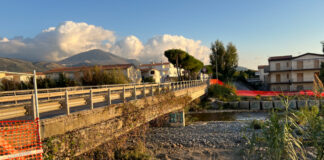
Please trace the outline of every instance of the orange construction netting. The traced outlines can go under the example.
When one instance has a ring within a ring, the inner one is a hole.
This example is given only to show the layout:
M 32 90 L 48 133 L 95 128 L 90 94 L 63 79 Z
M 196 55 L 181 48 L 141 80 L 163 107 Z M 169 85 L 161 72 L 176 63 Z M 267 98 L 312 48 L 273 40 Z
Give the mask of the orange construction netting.
M 43 151 L 40 138 L 38 129 L 39 129 L 38 119 L 36 120 L 16 120 L 4 121 L 0 121 L 0 160 L 4 159 L 35 160 L 41 160 Z

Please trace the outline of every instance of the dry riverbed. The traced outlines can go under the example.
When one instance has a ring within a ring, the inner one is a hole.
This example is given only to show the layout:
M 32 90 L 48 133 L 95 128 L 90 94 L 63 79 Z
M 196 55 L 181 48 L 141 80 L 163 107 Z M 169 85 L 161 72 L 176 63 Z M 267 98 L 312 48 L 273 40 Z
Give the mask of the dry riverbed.
M 237 121 L 217 122 L 197 122 L 190 125 L 184 127 L 172 128 L 165 127 L 161 128 L 150 128 L 147 133 L 146 140 L 146 145 L 148 149 L 151 153 L 157 159 L 170 159 L 174 160 L 181 159 L 211 159 L 209 160 L 218 159 L 225 159 L 223 160 L 232 159 L 242 159 L 242 148 L 245 142 L 243 138 L 243 134 L 246 129 L 248 125 L 248 122 L 241 121 Z

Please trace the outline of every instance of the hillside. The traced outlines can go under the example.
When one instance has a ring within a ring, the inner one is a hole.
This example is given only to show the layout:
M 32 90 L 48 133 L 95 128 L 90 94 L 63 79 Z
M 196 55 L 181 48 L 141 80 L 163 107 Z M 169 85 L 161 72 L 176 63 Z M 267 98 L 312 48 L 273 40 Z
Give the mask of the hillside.
M 80 53 L 70 57 L 58 62 L 60 64 L 67 66 L 81 66 L 100 65 L 120 64 L 133 64 L 137 65 L 140 63 L 136 60 L 132 59 L 128 59 L 117 56 L 109 52 L 106 52 L 98 49 L 94 49 L 89 51 Z
M 0 71 L 4 71 L 21 72 L 31 72 L 35 69 L 38 71 L 45 71 L 50 69 L 60 67 L 64 67 L 61 65 L 56 63 L 50 62 L 31 62 L 23 60 L 10 58 L 0 58 Z

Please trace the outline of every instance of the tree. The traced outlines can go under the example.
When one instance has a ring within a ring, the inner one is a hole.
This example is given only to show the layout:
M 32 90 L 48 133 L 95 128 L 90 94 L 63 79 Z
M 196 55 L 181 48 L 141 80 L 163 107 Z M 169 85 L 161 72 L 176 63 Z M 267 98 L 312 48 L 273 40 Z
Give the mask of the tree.
M 84 69 L 83 72 L 83 76 L 81 77 L 81 81 L 83 85 L 96 85 L 115 84 L 125 84 L 129 82 L 129 81 L 125 75 L 119 70 L 113 70 L 107 71 L 103 70 L 100 66 L 96 66 L 90 69 Z
M 164 52 L 164 55 L 167 57 L 169 62 L 171 63 L 177 68 L 178 80 L 181 80 L 182 74 L 181 76 L 180 68 L 182 68 L 183 61 L 188 55 L 188 53 L 180 49 L 169 49 Z
M 321 67 L 319 77 L 322 82 L 324 82 L 324 62 L 321 62 Z
M 236 70 L 236 68 L 238 64 L 238 56 L 236 47 L 231 43 L 228 43 L 227 47 L 226 45 L 226 49 L 221 41 L 217 40 L 212 44 L 211 49 L 212 52 L 210 56 L 210 61 L 212 65 L 214 78 L 216 74 L 215 69 L 216 71 L 216 63 L 217 65 L 217 70 L 221 80 L 227 81 L 231 80 Z
M 198 72 L 203 68 L 203 63 L 199 60 L 192 56 L 188 53 L 182 50 L 178 49 L 171 49 L 166 51 L 165 50 L 165 55 L 168 59 L 170 63 L 171 63 L 178 68 L 177 69 L 179 80 L 182 80 L 182 76 L 180 70 L 181 69 L 183 69 L 187 71 L 188 75 L 188 79 L 194 78 L 197 77 Z

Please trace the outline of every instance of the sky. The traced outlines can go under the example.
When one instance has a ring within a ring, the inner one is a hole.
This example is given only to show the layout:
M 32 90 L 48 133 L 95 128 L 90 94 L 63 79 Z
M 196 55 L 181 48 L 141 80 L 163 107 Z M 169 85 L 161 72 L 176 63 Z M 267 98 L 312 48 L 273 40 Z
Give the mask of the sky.
M 253 69 L 256 69 L 258 65 L 267 64 L 267 57 L 285 55 L 299 55 L 307 52 L 322 53 L 322 48 L 320 41 L 324 41 L 324 0 L 273 0 L 269 1 L 263 0 L 167 0 L 160 1 L 144 0 L 125 0 L 121 1 L 95 0 L 55 0 L 41 1 L 31 0 L 27 1 L 11 0 L 1 0 L 0 5 L 0 57 L 18 58 L 35 61 L 56 61 L 90 49 L 99 48 L 127 58 L 136 58 L 143 62 L 160 61 L 164 50 L 172 48 L 179 48 L 185 50 L 205 63 L 209 63 L 210 46 L 213 41 L 220 40 L 225 44 L 231 42 L 237 47 L 239 56 L 239 65 Z

